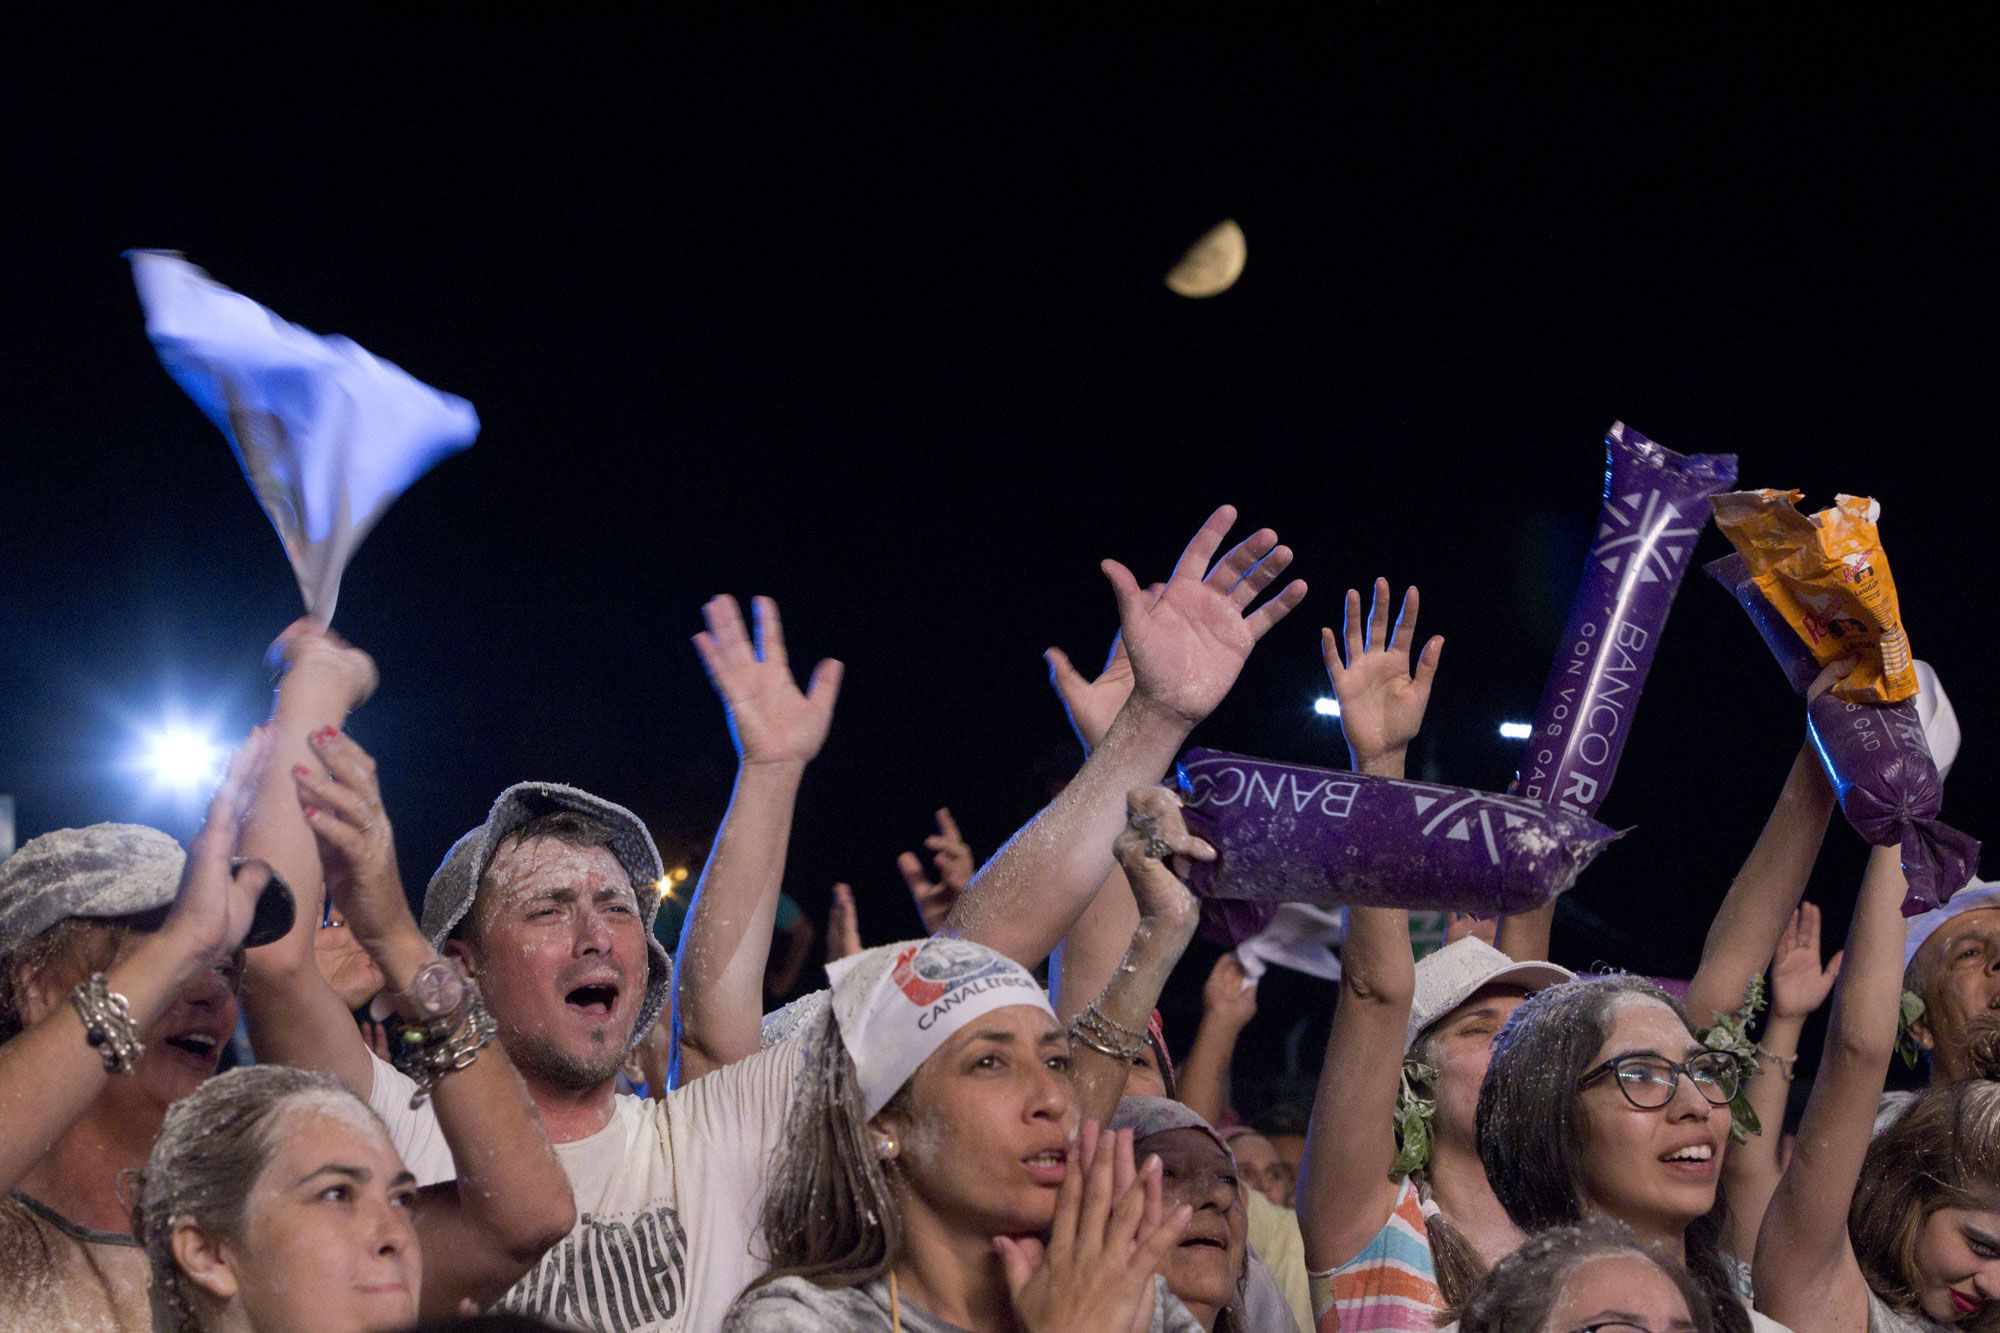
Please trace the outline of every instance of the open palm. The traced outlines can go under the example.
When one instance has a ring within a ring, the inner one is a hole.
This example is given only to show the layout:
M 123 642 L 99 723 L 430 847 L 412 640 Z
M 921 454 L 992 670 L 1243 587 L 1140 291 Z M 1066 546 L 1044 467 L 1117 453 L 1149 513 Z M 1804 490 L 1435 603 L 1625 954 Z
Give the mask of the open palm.
M 1421 727 L 1444 640 L 1434 636 L 1425 646 L 1412 671 L 1410 647 L 1415 635 L 1419 601 L 1417 588 L 1408 589 L 1392 636 L 1388 628 L 1388 580 L 1377 579 L 1367 621 L 1362 621 L 1359 592 L 1348 590 L 1343 628 L 1345 661 L 1331 629 L 1322 629 L 1322 656 L 1340 707 L 1341 722 L 1356 770 L 1383 756 L 1404 751 Z
M 724 701 L 733 740 L 742 763 L 806 763 L 817 755 L 827 737 L 843 673 L 842 663 L 831 658 L 818 663 L 804 692 L 800 691 L 790 669 L 777 605 L 770 597 L 754 597 L 755 641 L 747 631 L 736 599 L 722 594 L 702 607 L 707 628 L 692 638 L 713 686 Z
M 1291 554 L 1269 529 L 1259 530 L 1222 557 L 1211 570 L 1210 563 L 1237 517 L 1233 505 L 1217 509 L 1186 547 L 1166 585 L 1152 598 L 1125 566 L 1111 559 L 1101 565 L 1117 597 L 1123 642 L 1131 663 L 1136 693 L 1193 725 L 1207 716 L 1229 692 L 1255 644 L 1303 599 L 1307 585 L 1296 579 L 1252 612 L 1251 603 L 1290 562 Z

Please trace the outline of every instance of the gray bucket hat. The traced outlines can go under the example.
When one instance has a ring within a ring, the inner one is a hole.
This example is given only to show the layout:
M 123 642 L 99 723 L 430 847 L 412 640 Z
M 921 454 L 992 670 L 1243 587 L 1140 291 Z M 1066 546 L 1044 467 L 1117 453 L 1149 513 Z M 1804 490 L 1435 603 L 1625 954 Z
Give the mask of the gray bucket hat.
M 660 855 L 644 823 L 627 808 L 564 784 L 524 781 L 501 792 L 484 823 L 458 839 L 426 887 L 420 926 L 434 947 L 439 948 L 472 907 L 481 880 L 506 836 L 532 819 L 566 809 L 604 822 L 613 831 L 612 850 L 635 887 L 648 942 L 648 969 L 640 1013 L 630 1042 L 634 1046 L 659 1017 L 667 1001 L 672 975 L 672 959 L 652 931 L 660 900 L 652 887 L 664 873 Z
M 182 847 L 167 834 L 145 826 L 101 822 L 81 829 L 58 829 L 30 840 L 0 864 L 0 952 L 10 951 L 65 919 L 121 917 L 146 912 L 173 903 L 186 859 Z

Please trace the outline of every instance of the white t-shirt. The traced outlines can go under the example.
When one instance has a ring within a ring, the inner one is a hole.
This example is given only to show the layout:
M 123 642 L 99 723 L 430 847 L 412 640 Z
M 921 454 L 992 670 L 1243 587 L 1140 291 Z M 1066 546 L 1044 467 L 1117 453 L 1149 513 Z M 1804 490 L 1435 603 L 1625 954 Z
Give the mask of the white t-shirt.
M 660 1102 L 616 1094 L 611 1122 L 592 1136 L 554 1148 L 573 1189 L 579 1222 L 498 1305 L 560 1326 L 611 1332 L 704 1333 L 719 1326 L 728 1307 L 764 1267 L 750 1256 L 772 1157 L 781 1137 L 803 1048 L 796 1038 L 678 1088 Z M 423 1185 L 454 1178 L 452 1159 L 430 1105 L 411 1111 L 412 1081 L 377 1058 L 370 1098 L 406 1165 Z

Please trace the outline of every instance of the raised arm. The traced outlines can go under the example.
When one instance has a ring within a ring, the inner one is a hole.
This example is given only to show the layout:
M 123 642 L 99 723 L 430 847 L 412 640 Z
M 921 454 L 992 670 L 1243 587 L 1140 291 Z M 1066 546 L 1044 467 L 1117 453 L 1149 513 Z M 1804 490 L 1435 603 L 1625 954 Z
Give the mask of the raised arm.
M 1807 901 L 1799 906 L 1781 938 L 1770 968 L 1770 1012 L 1757 1050 L 1758 1068 L 1746 1085 L 1746 1099 L 1762 1130 L 1730 1145 L 1722 1165 L 1728 1217 L 1727 1245 L 1731 1254 L 1746 1260 L 1753 1259 L 1758 1230 L 1780 1176 L 1779 1147 L 1781 1127 L 1794 1074 L 1800 1035 L 1806 1019 L 1826 1000 L 1845 958 L 1841 952 L 1823 966 L 1820 954 L 1820 910 Z
M 1225 953 L 1218 959 L 1204 985 L 1202 1017 L 1188 1055 L 1178 1071 L 1177 1082 L 1181 1100 L 1214 1125 L 1229 1107 L 1234 1050 L 1242 1032 L 1257 1012 L 1257 983 L 1249 980 L 1234 953 Z
M 296 796 L 292 775 L 300 769 L 323 776 L 325 771 L 309 740 L 316 733 L 336 731 L 377 686 L 376 667 L 367 655 L 310 621 L 299 621 L 287 629 L 271 647 L 282 671 L 268 728 L 272 739 L 263 777 L 242 832 L 242 854 L 268 861 L 293 888 L 298 910 L 292 931 L 280 940 L 246 953 L 241 1000 L 251 1042 L 260 1060 L 332 1073 L 365 1099 L 374 1079 L 369 1053 L 348 1008 L 329 987 L 320 970 L 315 943 L 322 922 L 323 888 L 319 853 Z
M 1178 794 L 1158 786 L 1129 793 L 1127 825 L 1114 844 L 1114 853 L 1125 870 L 1136 896 L 1138 921 L 1124 956 L 1102 991 L 1072 1025 L 1072 1080 L 1078 1090 L 1081 1120 L 1108 1123 L 1122 1095 L 1131 1069 L 1143 1051 L 1147 1026 L 1162 989 L 1196 930 L 1200 914 L 1192 894 L 1166 864 L 1173 855 L 1208 861 L 1216 855 L 1211 845 L 1187 832 Z
M 753 599 L 754 643 L 733 597 L 718 596 L 702 608 L 707 628 L 693 637 L 696 649 L 723 704 L 740 762 L 731 799 L 691 905 L 677 957 L 670 1082 L 677 1086 L 759 1050 L 764 978 L 797 797 L 804 771 L 826 739 L 843 673 L 842 663 L 828 658 L 817 665 L 803 694 L 791 674 L 777 604 L 766 596 Z
M 1791 1161 L 1780 1180 L 1761 1226 L 1754 1269 L 1757 1308 L 1800 1333 L 1862 1328 L 1867 1321 L 1865 1282 L 1848 1237 L 1847 1217 L 1873 1131 L 1874 1118 L 1898 1032 L 1906 924 L 1900 911 L 1906 888 L 1898 847 L 1871 847 L 1851 929 L 1821 1061 Z
M 1400 1185 L 1389 1175 L 1396 1159 L 1395 1110 L 1401 1085 L 1405 1036 L 1416 982 L 1406 911 L 1398 909 L 1350 907 L 1342 955 L 1341 987 L 1315 1097 L 1302 1172 L 1295 1196 L 1309 1271 L 1323 1272 L 1352 1260 L 1388 1221 Z M 1440 636 L 1427 641 L 1412 670 L 1411 653 L 1420 601 L 1416 588 L 1408 589 L 1393 635 L 1388 629 L 1389 584 L 1377 579 L 1367 622 L 1362 620 L 1359 592 L 1347 592 L 1343 633 L 1345 658 L 1330 628 L 1322 630 L 1322 656 L 1341 709 L 1341 720 L 1354 770 L 1394 779 L 1404 776 L 1406 749 L 1421 725 L 1443 645 Z
M 1060 1015 L 1100 992 L 1122 955 L 1138 916 L 1128 887 L 1107 856 L 1129 790 L 1158 782 L 1191 729 L 1227 695 L 1256 641 L 1303 599 L 1306 584 L 1296 579 L 1253 611 L 1252 604 L 1289 566 L 1294 555 L 1269 528 L 1257 531 L 1216 561 L 1215 554 L 1236 518 L 1233 506 L 1218 509 L 1187 546 L 1167 583 L 1143 590 L 1125 566 L 1108 560 L 1102 565 L 1117 597 L 1121 630 L 1104 673 L 1086 683 L 1057 649 L 1048 651 L 1051 677 L 1088 754 L 1083 767 L 1061 794 L 986 865 L 952 915 L 955 927 L 1032 968 L 1062 941 L 1064 952 L 1053 989 Z
M 916 906 L 926 935 L 936 934 L 945 927 L 952 908 L 968 887 L 975 873 L 976 865 L 971 849 L 961 833 L 949 808 L 940 808 L 935 815 L 938 831 L 924 839 L 938 878 L 932 881 L 916 853 L 907 851 L 899 855 L 897 866 Z
M 441 1076 L 432 1093 L 440 1130 L 452 1153 L 457 1178 L 423 1190 L 415 1221 L 425 1246 L 421 1309 L 427 1317 L 454 1315 L 464 1300 L 481 1309 L 495 1302 L 576 1224 L 572 1193 L 520 1078 L 500 1042 L 488 1041 L 469 1066 Z M 432 979 L 439 958 L 410 912 L 398 871 L 390 822 L 382 805 L 373 759 L 346 735 L 318 733 L 313 745 L 330 776 L 297 778 L 297 796 L 318 843 L 332 899 L 386 978 L 384 998 L 415 1019 L 408 992 L 421 969 Z
M 252 862 L 232 874 L 231 860 L 238 823 L 250 803 L 254 779 L 269 749 L 269 735 L 259 728 L 237 752 L 189 850 L 177 899 L 160 928 L 142 937 L 128 955 L 104 971 L 107 990 L 125 999 L 133 1033 L 144 1033 L 203 972 L 226 966 L 249 927 L 258 895 L 270 879 L 268 866 Z M 83 1021 L 71 1000 L 72 990 L 41 987 L 34 978 L 21 998 L 22 1031 L 0 1046 L 0 1190 L 12 1190 L 89 1109 L 110 1079 L 101 1050 L 87 1042 Z
M 1816 753 L 1808 741 L 1797 755 L 1770 816 L 1711 924 L 1700 963 L 1684 1001 L 1698 1029 L 1714 1022 L 1714 1014 L 1732 1012 L 1742 1006 L 1748 982 L 1765 968 L 1802 897 L 1834 810 L 1836 799 Z M 1845 661 L 1824 669 L 1808 693 L 1811 698 L 1830 688 L 1853 663 Z

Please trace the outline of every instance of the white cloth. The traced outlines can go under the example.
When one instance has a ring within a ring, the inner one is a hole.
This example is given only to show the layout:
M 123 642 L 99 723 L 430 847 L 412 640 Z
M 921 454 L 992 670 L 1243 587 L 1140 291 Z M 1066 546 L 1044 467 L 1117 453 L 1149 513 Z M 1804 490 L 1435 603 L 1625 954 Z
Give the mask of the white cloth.
M 1030 974 L 1013 961 L 980 944 L 948 936 L 879 946 L 828 964 L 834 1011 L 842 1040 L 855 1068 L 865 1118 L 873 1119 L 934 1051 L 976 1018 L 1002 1008 L 1033 1005 L 1055 1019 L 1045 993 Z
M 173 252 L 133 251 L 129 255 L 150 338 L 165 368 L 230 441 L 253 490 L 281 537 L 310 615 L 325 625 L 331 622 L 343 570 L 358 545 L 390 504 L 442 457 L 472 444 L 480 427 L 471 403 L 431 388 L 344 337 L 324 337 L 284 321 L 262 305 L 231 290 Z
M 612 1332 L 704 1333 L 719 1326 L 731 1303 L 763 1269 L 751 1256 L 767 1183 L 802 1060 L 802 1043 L 792 1040 L 685 1085 L 658 1102 L 616 1095 L 611 1123 L 594 1135 L 555 1148 L 574 1193 L 579 1223 L 498 1306 L 564 1327 Z M 431 1107 L 409 1110 L 412 1081 L 377 1059 L 369 1103 L 383 1119 L 407 1167 L 425 1184 L 453 1178 L 453 1164 Z
M 1282 903 L 1263 930 L 1241 942 L 1234 951 L 1249 981 L 1258 980 L 1270 966 L 1277 965 L 1327 980 L 1336 980 L 1342 975 L 1338 949 L 1344 938 L 1345 909 L 1292 902 Z

